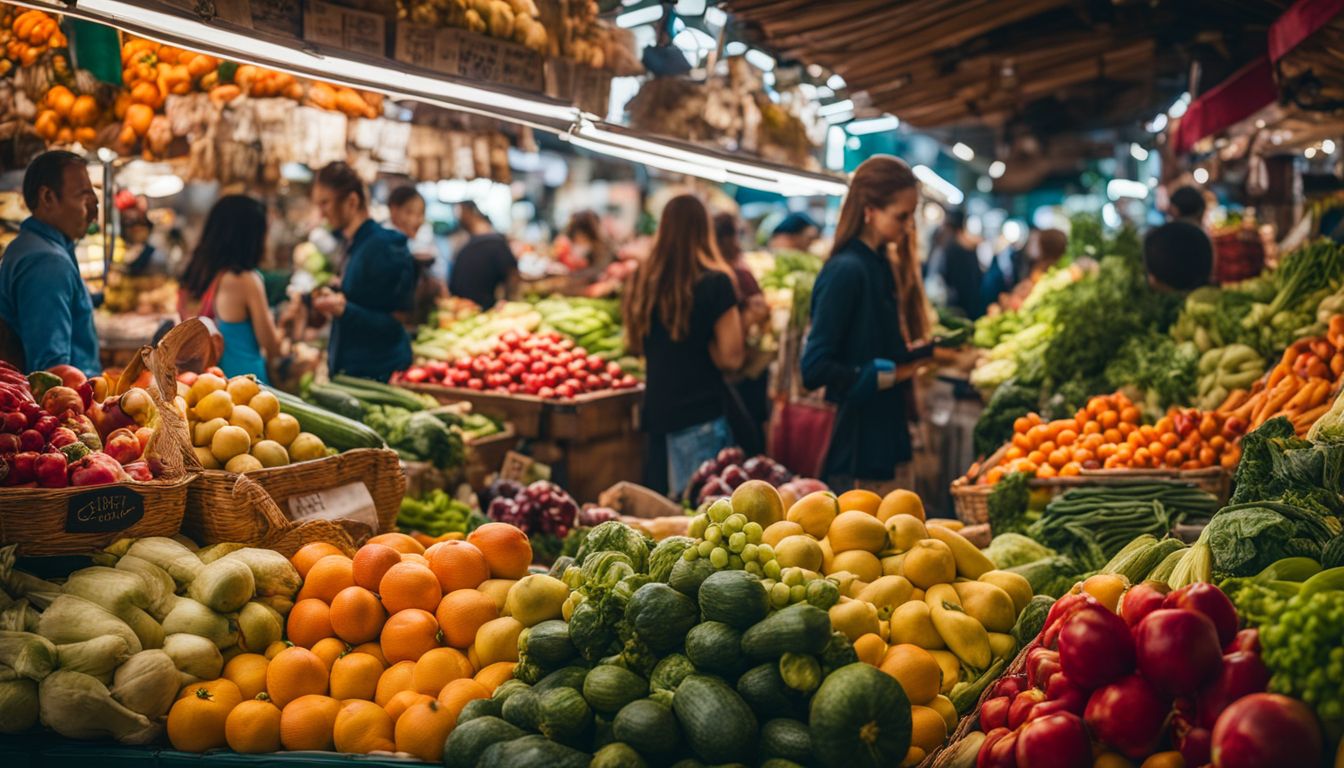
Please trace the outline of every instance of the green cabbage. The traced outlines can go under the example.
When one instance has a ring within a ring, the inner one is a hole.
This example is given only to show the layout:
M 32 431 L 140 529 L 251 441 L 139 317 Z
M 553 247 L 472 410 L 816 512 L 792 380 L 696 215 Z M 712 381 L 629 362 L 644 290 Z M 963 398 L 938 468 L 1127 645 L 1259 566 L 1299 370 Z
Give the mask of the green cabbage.
M 1053 550 L 1025 535 L 1010 532 L 996 535 L 988 547 L 981 551 L 1000 569 L 1011 568 L 1051 557 L 1056 554 Z
M 684 536 L 672 536 L 660 542 L 654 549 L 649 557 L 649 575 L 654 581 L 667 582 L 676 563 L 682 556 L 683 552 L 695 543 L 694 539 Z
M 601 552 L 617 552 L 626 555 L 635 571 L 642 573 L 647 571 L 651 540 L 643 534 L 620 522 L 614 520 L 601 523 L 589 532 L 575 559 L 582 566 L 590 555 Z

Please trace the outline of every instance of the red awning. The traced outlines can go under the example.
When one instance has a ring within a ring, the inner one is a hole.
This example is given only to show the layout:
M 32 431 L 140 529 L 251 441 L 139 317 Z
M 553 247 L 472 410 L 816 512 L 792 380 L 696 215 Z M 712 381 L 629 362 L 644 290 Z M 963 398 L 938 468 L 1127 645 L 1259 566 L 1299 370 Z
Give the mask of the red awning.
M 1268 39 L 1268 52 L 1270 61 L 1276 62 L 1344 10 L 1344 0 L 1298 0 L 1270 27 Z
M 1187 152 L 1202 138 L 1216 133 L 1248 117 L 1276 100 L 1277 94 L 1272 68 L 1268 57 L 1262 56 L 1245 66 L 1216 86 L 1194 99 L 1172 133 L 1173 148 L 1178 153 Z

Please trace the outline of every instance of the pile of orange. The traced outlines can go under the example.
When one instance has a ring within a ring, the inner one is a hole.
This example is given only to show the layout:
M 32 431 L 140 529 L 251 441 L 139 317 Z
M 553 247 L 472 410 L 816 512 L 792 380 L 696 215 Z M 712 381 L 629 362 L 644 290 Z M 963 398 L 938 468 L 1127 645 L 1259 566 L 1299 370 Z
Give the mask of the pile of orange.
M 391 533 L 373 537 L 350 558 L 329 543 L 309 543 L 290 559 L 305 580 L 287 620 L 286 641 L 276 642 L 262 654 L 238 654 L 227 662 L 220 680 L 186 685 L 168 716 L 169 739 L 178 750 L 201 751 L 226 746 L 242 754 L 305 749 L 365 754 L 375 751 L 402 751 L 435 762 L 463 707 L 471 700 L 489 697 L 500 683 L 512 678 L 523 621 L 508 615 L 510 590 L 526 575 L 533 554 L 525 533 L 505 523 L 492 523 L 480 527 L 465 540 L 440 541 L 426 548 L 407 534 Z
M 1018 471 L 1037 478 L 1078 476 L 1085 470 L 1112 469 L 1200 469 L 1217 466 L 1234 469 L 1240 455 L 1239 440 L 1245 424 L 1216 412 L 1174 408 L 1152 425 L 1142 424 L 1141 410 L 1123 393 L 1093 397 L 1074 417 L 1046 422 L 1036 412 L 1016 419 L 1010 443 L 1003 448 L 1000 462 L 986 470 L 979 482 L 994 485 L 1006 474 Z

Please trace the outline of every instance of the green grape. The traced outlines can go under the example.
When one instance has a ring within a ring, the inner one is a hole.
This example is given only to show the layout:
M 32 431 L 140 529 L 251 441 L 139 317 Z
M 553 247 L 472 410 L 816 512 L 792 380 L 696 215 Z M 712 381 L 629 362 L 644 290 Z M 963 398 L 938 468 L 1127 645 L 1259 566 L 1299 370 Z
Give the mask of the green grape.
M 708 518 L 704 515 L 697 515 L 691 519 L 688 529 L 688 535 L 693 538 L 702 538 L 708 524 Z
M 721 525 L 715 524 L 708 526 L 704 534 L 704 539 L 709 542 L 718 543 L 721 539 L 723 532 Z
M 771 560 L 764 561 L 762 568 L 765 575 L 773 579 L 780 579 L 781 571 L 778 561 L 771 559 Z
M 795 603 L 800 602 L 806 598 L 806 590 L 805 586 L 798 584 L 790 587 L 790 602 Z
M 760 524 L 754 521 L 750 521 L 743 526 L 743 531 L 752 543 L 760 543 L 763 533 L 763 529 Z
M 735 570 L 743 570 L 745 565 L 745 564 L 741 557 L 735 554 L 731 554 L 729 558 L 729 568 Z
M 768 544 L 758 544 L 759 559 L 763 561 L 775 559 L 775 553 L 772 546 Z
M 711 553 L 715 548 L 714 542 L 706 540 L 698 543 L 696 547 L 700 556 L 703 557 L 709 557 Z
M 805 580 L 802 573 L 801 569 L 794 567 L 783 569 L 781 579 L 784 583 L 791 587 L 803 585 Z
M 682 558 L 688 562 L 692 562 L 699 558 L 700 554 L 697 547 L 693 546 L 683 551 Z
M 745 571 L 753 575 L 760 576 L 763 572 L 761 566 L 755 562 L 746 562 L 744 568 Z
M 747 543 L 740 553 L 744 561 L 748 562 L 752 562 L 757 560 L 759 556 L 759 548 L 754 543 Z
M 741 553 L 744 549 L 747 543 L 745 534 L 739 532 L 735 532 L 729 538 L 729 548 L 734 554 Z
M 770 588 L 769 595 L 771 604 L 775 608 L 782 608 L 786 606 L 790 603 L 791 595 L 791 591 L 789 587 L 781 582 L 774 585 Z
M 734 513 L 727 518 L 725 524 L 734 532 L 743 530 L 748 521 L 746 516 L 740 513 Z
M 710 553 L 709 558 L 711 565 L 717 569 L 722 569 L 729 564 L 729 557 L 728 553 L 725 549 L 716 547 Z
M 731 504 L 727 499 L 720 499 L 711 505 L 707 513 L 710 520 L 715 523 L 723 523 L 727 518 L 733 514 Z

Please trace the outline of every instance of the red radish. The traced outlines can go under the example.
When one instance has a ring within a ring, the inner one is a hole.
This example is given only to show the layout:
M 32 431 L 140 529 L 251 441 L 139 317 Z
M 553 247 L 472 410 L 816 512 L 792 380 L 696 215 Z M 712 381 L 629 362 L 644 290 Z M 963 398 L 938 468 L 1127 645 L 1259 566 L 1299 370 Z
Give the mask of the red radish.
M 1127 625 L 1133 628 L 1148 614 L 1163 607 L 1163 602 L 1166 598 L 1169 588 L 1162 582 L 1146 581 L 1132 587 L 1124 593 L 1120 606 L 1120 613 Z
M 1212 728 L 1223 711 L 1230 705 L 1244 696 L 1265 691 L 1271 675 L 1258 654 L 1242 651 L 1237 651 L 1224 656 L 1220 674 L 1206 687 L 1200 691 L 1196 701 L 1197 724 L 1203 728 Z
M 1087 768 L 1092 765 L 1092 749 L 1084 723 L 1078 716 L 1068 713 L 1060 713 L 1031 721 L 1018 733 L 1015 746 L 1016 765 L 1033 768 Z
M 1134 638 L 1137 647 L 1139 672 L 1161 690 L 1171 695 L 1192 695 L 1216 677 L 1222 664 L 1221 649 L 1213 622 L 1200 612 L 1163 608 L 1150 614 L 1136 628 Z
M 1166 597 L 1162 607 L 1167 609 L 1176 608 L 1195 611 L 1208 617 L 1213 623 L 1217 631 L 1220 648 L 1231 642 L 1236 636 L 1239 624 L 1236 610 L 1230 599 L 1217 587 L 1206 582 L 1197 582 L 1176 590 Z
M 1058 638 L 1060 666 L 1070 681 L 1082 689 L 1091 691 L 1133 672 L 1135 661 L 1135 645 L 1129 628 L 1120 617 L 1098 604 L 1084 606 L 1065 619 Z
M 1228 707 L 1218 719 L 1212 733 L 1211 755 L 1215 768 L 1274 768 L 1280 766 L 1317 766 L 1322 763 L 1323 743 L 1320 727 L 1311 709 L 1302 702 L 1279 694 L 1258 693 L 1243 697 Z
M 1139 759 L 1153 753 L 1163 733 L 1163 728 L 1170 710 L 1170 701 L 1159 693 L 1148 681 L 1138 675 L 1130 675 L 1093 692 L 1087 704 L 1084 718 L 1093 735 L 1117 751 L 1133 759 Z

